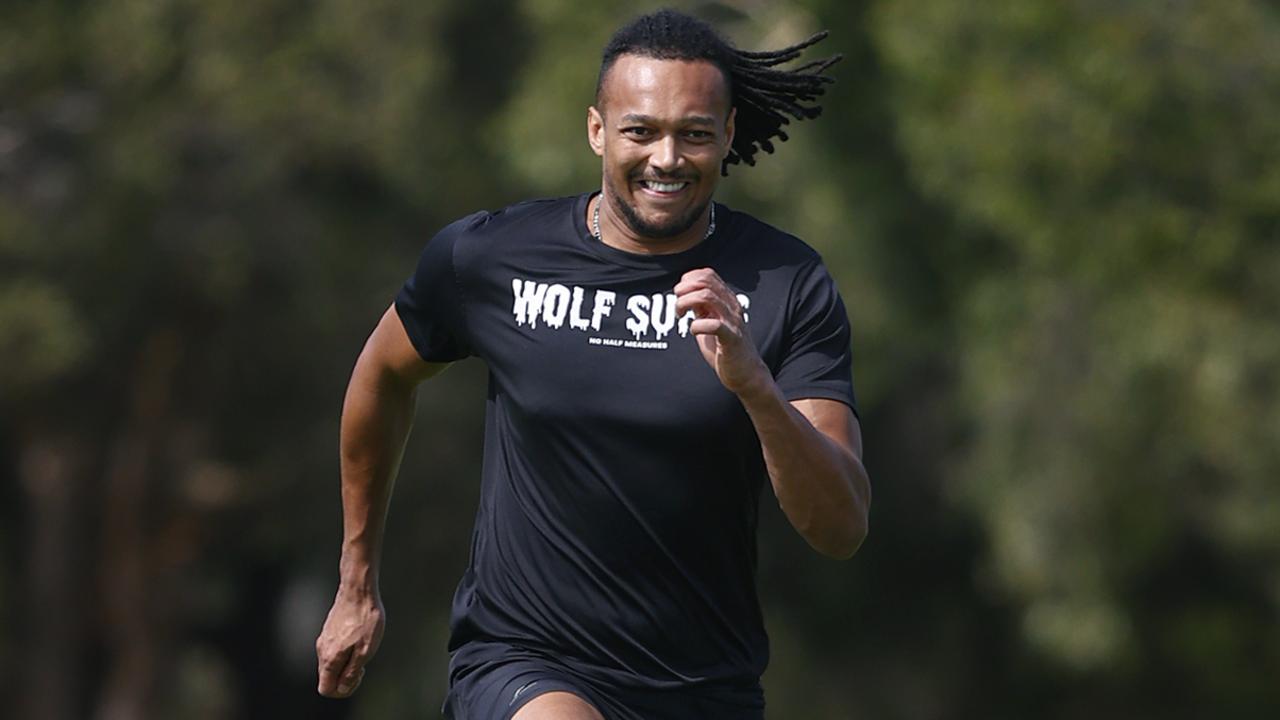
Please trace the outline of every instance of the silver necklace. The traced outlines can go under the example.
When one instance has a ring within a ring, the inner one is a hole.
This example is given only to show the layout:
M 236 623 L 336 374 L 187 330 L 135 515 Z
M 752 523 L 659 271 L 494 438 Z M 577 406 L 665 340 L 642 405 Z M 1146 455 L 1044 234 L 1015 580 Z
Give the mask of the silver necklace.
M 603 202 L 603 197 L 596 204 L 594 208 L 592 220 L 593 234 L 598 241 L 603 242 L 599 222 L 600 212 L 600 206 Z M 715 220 L 714 201 L 710 206 L 710 215 L 708 227 L 702 239 L 705 240 L 711 236 L 714 232 L 716 227 Z

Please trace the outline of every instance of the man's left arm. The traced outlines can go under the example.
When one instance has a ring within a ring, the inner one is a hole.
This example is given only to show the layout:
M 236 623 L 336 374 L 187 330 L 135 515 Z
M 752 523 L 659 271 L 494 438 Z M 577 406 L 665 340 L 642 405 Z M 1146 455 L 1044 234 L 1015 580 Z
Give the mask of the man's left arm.
M 861 462 L 861 442 L 859 425 L 850 408 L 842 402 L 820 398 L 786 401 L 776 383 L 770 377 L 757 388 L 739 394 L 759 437 L 772 486 L 781 507 L 790 522 L 814 549 L 832 558 L 847 559 L 857 551 L 867 534 L 871 491 L 868 476 Z
M 837 558 L 851 558 L 866 537 L 871 490 L 869 480 L 861 459 L 860 427 L 850 407 L 839 401 L 818 398 L 787 401 L 748 335 L 742 310 L 735 296 L 712 269 L 701 269 L 688 272 L 676 286 L 677 315 L 692 310 L 696 316 L 690 327 L 703 355 L 724 386 L 740 398 L 757 432 L 774 492 L 785 515 L 810 545 L 823 554 Z

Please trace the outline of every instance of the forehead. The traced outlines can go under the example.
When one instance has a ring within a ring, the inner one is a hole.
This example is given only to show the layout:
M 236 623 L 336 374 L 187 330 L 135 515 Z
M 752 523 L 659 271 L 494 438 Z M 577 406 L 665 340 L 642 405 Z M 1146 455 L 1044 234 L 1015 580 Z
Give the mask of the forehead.
M 726 80 L 717 66 L 705 60 L 665 60 L 636 55 L 619 56 L 606 75 L 602 84 L 600 102 L 613 113 L 636 113 L 661 117 L 681 117 L 694 114 L 718 116 L 727 112 L 730 103 Z

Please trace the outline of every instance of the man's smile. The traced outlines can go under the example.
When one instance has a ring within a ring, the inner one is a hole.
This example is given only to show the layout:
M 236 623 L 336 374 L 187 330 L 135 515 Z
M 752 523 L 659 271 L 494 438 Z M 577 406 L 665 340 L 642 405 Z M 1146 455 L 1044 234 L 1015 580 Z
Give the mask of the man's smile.
M 681 195 L 692 184 L 688 181 L 673 181 L 641 180 L 638 184 L 645 195 L 660 199 L 666 199 L 675 198 Z

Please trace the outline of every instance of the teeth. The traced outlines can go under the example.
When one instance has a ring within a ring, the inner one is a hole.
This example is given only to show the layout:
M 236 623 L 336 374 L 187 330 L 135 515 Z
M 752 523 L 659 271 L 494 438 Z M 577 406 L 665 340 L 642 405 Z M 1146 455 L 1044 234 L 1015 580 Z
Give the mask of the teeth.
M 644 182 L 648 188 L 660 192 L 675 192 L 683 188 L 686 183 L 664 183 L 649 181 Z

